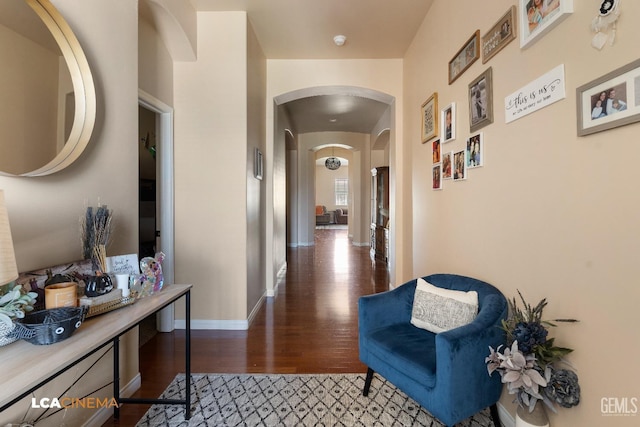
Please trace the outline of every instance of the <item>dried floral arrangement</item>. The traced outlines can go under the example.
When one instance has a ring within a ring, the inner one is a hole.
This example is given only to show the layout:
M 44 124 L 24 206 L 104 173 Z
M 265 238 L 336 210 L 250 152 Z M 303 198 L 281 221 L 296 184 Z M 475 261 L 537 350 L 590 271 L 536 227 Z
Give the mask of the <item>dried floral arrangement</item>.
M 82 245 L 83 259 L 90 259 L 93 264 L 93 268 L 97 275 L 106 273 L 106 249 L 110 241 L 113 229 L 113 212 L 105 205 L 98 204 L 96 208 L 88 206 L 84 215 L 80 218 L 81 226 L 81 241 Z

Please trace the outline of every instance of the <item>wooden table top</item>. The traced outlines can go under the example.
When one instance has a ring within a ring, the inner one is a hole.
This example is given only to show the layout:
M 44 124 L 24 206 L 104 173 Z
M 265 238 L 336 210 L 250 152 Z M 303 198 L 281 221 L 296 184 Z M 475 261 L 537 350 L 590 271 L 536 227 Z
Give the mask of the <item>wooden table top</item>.
M 3 371 L 0 390 L 0 406 L 4 405 L 22 393 L 60 371 L 93 350 L 136 325 L 142 320 L 165 305 L 178 299 L 191 289 L 193 285 L 184 285 L 174 284 L 164 286 L 161 291 L 144 298 L 137 300 L 134 304 L 100 315 L 87 319 L 72 336 L 60 342 L 49 345 L 35 345 L 23 340 L 15 342 L 0 348 L 0 365 Z

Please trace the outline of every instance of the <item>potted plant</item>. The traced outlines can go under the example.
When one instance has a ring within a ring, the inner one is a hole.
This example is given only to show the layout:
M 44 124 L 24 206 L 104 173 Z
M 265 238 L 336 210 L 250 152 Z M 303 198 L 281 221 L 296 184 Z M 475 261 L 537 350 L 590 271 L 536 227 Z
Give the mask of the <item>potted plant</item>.
M 543 311 L 547 304 L 546 299 L 541 300 L 535 307 L 526 303 L 521 293 L 518 291 L 524 309 L 519 308 L 515 298 L 509 301 L 510 317 L 502 324 L 507 340 L 505 349 L 501 352 L 502 345 L 496 349 L 490 348 L 490 354 L 485 359 L 489 374 L 498 371 L 502 378 L 502 382 L 507 385 L 508 392 L 515 395 L 514 402 L 518 403 L 516 415 L 516 426 L 524 425 L 548 426 L 548 419 L 542 405 L 537 405 L 538 401 L 544 402 L 547 407 L 556 412 L 555 404 L 568 408 L 580 403 L 580 389 L 576 372 L 565 368 L 560 369 L 559 365 L 567 362 L 564 358 L 573 349 L 556 346 L 554 338 L 548 338 L 548 328 L 557 326 L 554 322 L 578 322 L 574 319 L 556 319 L 552 321 L 542 320 Z M 531 422 L 523 421 L 531 418 Z
M 15 326 L 13 320 L 17 318 L 24 318 L 26 312 L 32 311 L 38 295 L 34 292 L 28 292 L 20 285 L 15 282 L 11 282 L 0 287 L 0 346 L 5 345 L 17 340 L 17 337 L 10 335 Z

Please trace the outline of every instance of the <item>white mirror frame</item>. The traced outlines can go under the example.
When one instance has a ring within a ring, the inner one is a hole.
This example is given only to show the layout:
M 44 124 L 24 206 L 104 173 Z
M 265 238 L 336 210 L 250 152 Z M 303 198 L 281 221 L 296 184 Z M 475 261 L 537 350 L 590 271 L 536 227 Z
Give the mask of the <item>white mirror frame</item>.
M 73 125 L 68 139 L 63 148 L 54 159 L 38 169 L 16 175 L 0 171 L 0 175 L 11 176 L 44 176 L 60 171 L 74 162 L 81 154 L 89 142 L 95 124 L 96 110 L 96 103 L 95 88 L 90 68 L 80 44 L 66 21 L 49 0 L 24 0 L 40 18 L 47 27 L 56 41 L 64 57 L 70 73 L 74 91 L 75 103 L 75 109 Z

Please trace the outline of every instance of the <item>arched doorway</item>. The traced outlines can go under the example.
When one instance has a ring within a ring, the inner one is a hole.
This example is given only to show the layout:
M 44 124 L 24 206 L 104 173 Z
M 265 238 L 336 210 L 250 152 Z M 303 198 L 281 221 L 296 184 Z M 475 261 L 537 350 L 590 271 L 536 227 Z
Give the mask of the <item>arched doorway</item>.
M 384 166 L 375 162 L 386 161 L 390 166 L 395 146 L 394 132 L 388 132 L 395 125 L 395 97 L 371 89 L 349 86 L 320 86 L 291 91 L 274 97 L 274 122 L 272 183 L 273 197 L 268 199 L 273 217 L 267 219 L 268 240 L 266 245 L 273 247 L 266 264 L 273 267 L 271 284 L 267 273 L 267 294 L 273 294 L 278 272 L 286 266 L 286 245 L 312 245 L 315 225 L 315 214 L 314 185 L 315 149 L 319 146 L 338 143 L 335 139 L 328 142 L 326 138 L 343 137 L 353 140 L 343 144 L 353 148 L 354 188 L 359 196 L 353 202 L 352 216 L 358 220 L 359 227 L 353 230 L 353 244 L 368 245 L 369 240 L 370 190 L 370 171 L 372 167 Z M 385 131 L 389 134 L 388 145 L 377 153 L 373 145 Z M 366 115 L 367 107 L 376 111 L 375 115 Z M 303 116 L 299 109 L 314 117 Z M 391 272 L 395 260 L 391 255 Z M 395 194 L 392 180 L 391 197 Z M 390 253 L 394 252 L 392 239 Z M 392 208 L 392 228 L 394 212 Z

